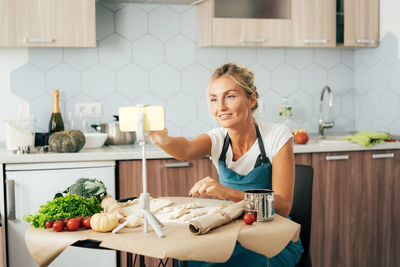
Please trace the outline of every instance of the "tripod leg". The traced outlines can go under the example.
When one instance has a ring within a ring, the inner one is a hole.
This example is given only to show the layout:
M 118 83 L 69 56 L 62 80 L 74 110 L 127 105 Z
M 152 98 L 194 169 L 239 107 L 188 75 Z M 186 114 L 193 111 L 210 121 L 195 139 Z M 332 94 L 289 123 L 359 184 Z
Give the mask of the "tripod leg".
M 165 235 L 162 231 L 159 225 L 156 220 L 154 215 L 149 211 L 148 210 L 144 210 L 142 211 L 144 215 L 148 220 L 148 221 L 156 233 L 159 237 L 165 237 Z
M 157 218 L 158 217 L 153 214 L 154 219 L 156 220 L 159 226 L 163 227 L 164 226 L 161 221 Z
M 117 233 L 117 232 L 128 224 L 132 221 L 139 217 L 141 213 L 141 212 L 136 213 L 138 214 L 131 215 L 127 217 L 126 221 L 116 227 L 112 232 L 113 234 Z

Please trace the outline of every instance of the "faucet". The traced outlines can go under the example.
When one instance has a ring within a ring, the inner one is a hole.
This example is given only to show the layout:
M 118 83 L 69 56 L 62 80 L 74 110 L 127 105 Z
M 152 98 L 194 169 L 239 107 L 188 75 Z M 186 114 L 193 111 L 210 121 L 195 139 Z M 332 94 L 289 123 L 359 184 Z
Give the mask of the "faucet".
M 327 128 L 332 128 L 334 125 L 334 123 L 333 118 L 331 122 L 324 122 L 323 118 L 323 101 L 325 92 L 328 91 L 329 100 L 328 104 L 329 108 L 332 108 L 333 106 L 333 95 L 331 90 L 329 86 L 325 86 L 322 90 L 320 100 L 320 109 L 319 128 L 319 135 L 320 137 L 324 136 L 324 129 Z

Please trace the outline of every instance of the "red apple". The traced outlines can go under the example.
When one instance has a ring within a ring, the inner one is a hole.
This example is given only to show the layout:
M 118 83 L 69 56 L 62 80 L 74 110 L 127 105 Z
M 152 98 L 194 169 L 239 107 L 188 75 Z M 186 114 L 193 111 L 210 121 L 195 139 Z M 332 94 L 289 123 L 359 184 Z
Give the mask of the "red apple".
M 295 143 L 300 144 L 306 144 L 308 141 L 308 134 L 305 132 L 298 132 L 294 137 L 294 139 Z

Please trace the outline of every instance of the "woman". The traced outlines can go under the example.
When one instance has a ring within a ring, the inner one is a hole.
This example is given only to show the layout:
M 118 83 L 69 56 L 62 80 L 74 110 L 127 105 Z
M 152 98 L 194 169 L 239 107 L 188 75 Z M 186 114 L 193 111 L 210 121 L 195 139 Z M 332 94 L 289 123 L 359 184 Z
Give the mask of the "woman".
M 287 127 L 278 124 L 260 123 L 253 118 L 253 113 L 256 109 L 258 96 L 254 82 L 254 76 L 251 71 L 233 64 L 225 64 L 213 72 L 207 91 L 211 112 L 221 127 L 200 135 L 191 140 L 181 137 L 169 137 L 166 129 L 160 132 L 154 132 L 150 134 L 151 141 L 172 156 L 181 160 L 190 160 L 210 156 L 219 173 L 219 182 L 211 177 L 207 177 L 197 182 L 191 189 L 189 194 L 194 196 L 204 194 L 234 201 L 241 201 L 244 197 L 244 190 L 264 188 L 274 190 L 275 204 L 275 212 L 286 218 L 289 214 L 292 204 L 294 181 L 294 159 L 291 134 Z M 222 264 L 199 262 L 189 262 L 189 266 L 267 266 L 267 261 L 270 266 L 294 266 L 298 261 L 303 251 L 300 241 L 295 243 L 290 242 L 284 250 L 275 257 L 268 259 L 264 256 L 246 249 L 237 243 L 231 258 L 226 262 Z

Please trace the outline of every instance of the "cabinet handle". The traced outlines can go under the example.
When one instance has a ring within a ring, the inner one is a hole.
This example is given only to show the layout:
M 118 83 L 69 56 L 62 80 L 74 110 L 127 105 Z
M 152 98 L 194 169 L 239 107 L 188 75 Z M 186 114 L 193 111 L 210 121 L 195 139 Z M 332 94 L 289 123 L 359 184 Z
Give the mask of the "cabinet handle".
M 338 155 L 334 156 L 326 156 L 326 159 L 327 161 L 332 160 L 347 160 L 349 159 L 349 155 Z
M 249 43 L 264 43 L 265 41 L 265 39 L 263 38 L 243 38 L 242 42 Z
M 355 41 L 359 44 L 374 44 L 375 41 L 371 39 L 358 39 Z
M 15 220 L 16 219 L 15 210 L 15 181 L 13 180 L 6 179 L 7 188 L 8 204 L 8 213 L 7 218 L 11 220 Z
M 384 154 L 372 154 L 372 158 L 374 159 L 385 158 L 394 158 L 394 153 L 386 153 Z
M 50 43 L 54 42 L 54 39 L 50 38 L 26 38 L 25 41 L 27 43 Z
M 325 44 L 329 41 L 326 39 L 306 39 L 305 38 L 304 43 L 309 44 Z
M 166 163 L 165 166 L 167 168 L 175 168 L 188 167 L 192 166 L 192 163 L 190 162 L 179 162 L 177 163 Z

